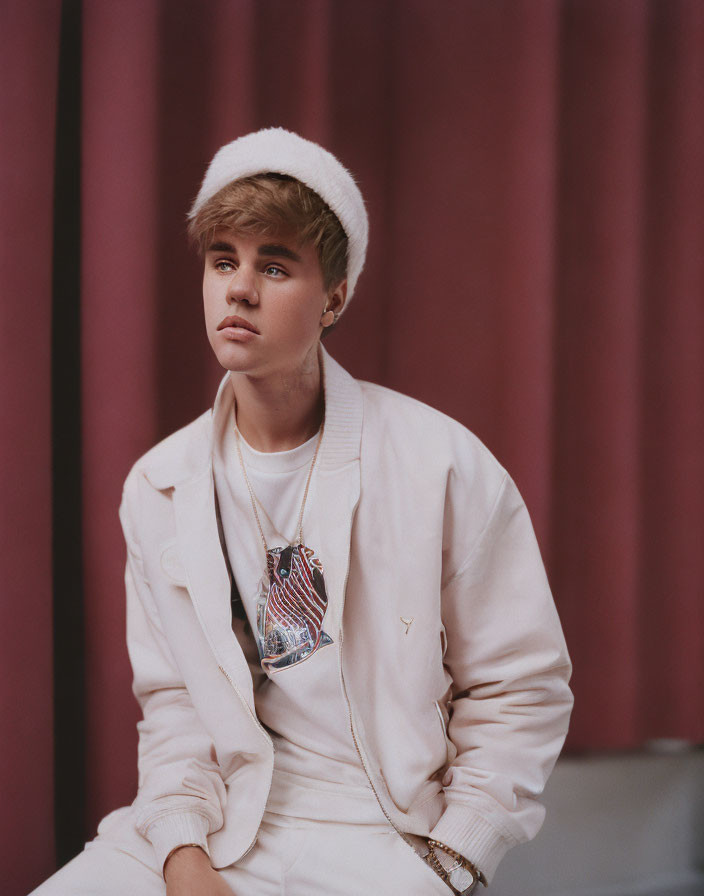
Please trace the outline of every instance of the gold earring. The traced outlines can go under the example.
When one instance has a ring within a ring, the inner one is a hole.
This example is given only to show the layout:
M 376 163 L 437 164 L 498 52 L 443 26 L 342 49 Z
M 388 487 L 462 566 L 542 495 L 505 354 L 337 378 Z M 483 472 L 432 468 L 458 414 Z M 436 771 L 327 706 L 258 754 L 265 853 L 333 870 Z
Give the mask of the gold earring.
M 335 318 L 335 313 L 330 309 L 325 311 L 321 318 L 321 323 L 323 327 L 328 327 L 334 322 Z

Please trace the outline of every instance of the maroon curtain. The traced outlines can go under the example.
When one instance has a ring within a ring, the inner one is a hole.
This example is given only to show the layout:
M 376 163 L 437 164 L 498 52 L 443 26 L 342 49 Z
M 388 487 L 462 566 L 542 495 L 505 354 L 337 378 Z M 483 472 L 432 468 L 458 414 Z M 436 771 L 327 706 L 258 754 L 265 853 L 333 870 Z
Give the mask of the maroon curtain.
M 0 444 L 2 450 L 0 468 L 0 652 L 2 667 L 0 678 L 0 851 L 2 870 L 0 888 L 11 896 L 20 896 L 54 869 L 53 644 L 51 349 L 54 144 L 59 38 L 59 2 L 32 3 L 16 0 L 0 3 L 0 213 L 3 222 L 0 243 Z
M 202 320 L 199 265 L 185 241 L 185 214 L 212 153 L 224 142 L 263 125 L 283 125 L 325 144 L 356 173 L 371 214 L 371 247 L 357 296 L 327 347 L 354 375 L 404 391 L 454 416 L 476 432 L 516 479 L 532 513 L 574 663 L 575 708 L 566 750 L 636 749 L 659 737 L 704 742 L 704 483 L 703 470 L 704 5 L 696 0 L 477 0 L 439 5 L 428 0 L 208 0 L 90 0 L 84 3 L 2 0 L 2 122 L 3 224 L 3 401 L 2 636 L 3 774 L 3 846 L 18 895 L 52 868 L 53 793 L 59 821 L 69 813 L 66 780 L 81 797 L 69 841 L 59 824 L 59 862 L 77 850 L 105 812 L 132 799 L 136 783 L 136 710 L 124 640 L 123 546 L 117 514 L 123 477 L 142 451 L 210 406 L 221 372 L 208 345 Z M 72 128 L 81 183 L 69 197 L 80 217 L 80 239 L 65 248 L 61 243 L 67 172 L 54 164 L 54 142 Z M 80 63 L 79 119 L 57 105 L 57 75 Z M 70 255 L 81 268 L 76 290 L 62 288 L 57 271 Z M 79 550 L 80 582 L 59 575 L 62 556 Z M 78 61 L 71 55 L 71 27 L 83 37 Z M 76 418 L 73 452 L 61 424 Z M 52 731 L 56 741 L 57 786 L 53 781 Z M 72 739 L 81 765 L 70 768 Z M 67 650 L 76 661 L 64 675 Z

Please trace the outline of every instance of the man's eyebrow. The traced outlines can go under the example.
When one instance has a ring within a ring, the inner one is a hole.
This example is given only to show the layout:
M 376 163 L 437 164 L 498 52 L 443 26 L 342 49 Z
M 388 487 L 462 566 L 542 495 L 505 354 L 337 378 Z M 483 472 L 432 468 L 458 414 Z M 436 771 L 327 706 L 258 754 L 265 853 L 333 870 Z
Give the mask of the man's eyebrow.
M 234 247 L 230 244 L 226 242 L 214 242 L 209 246 L 207 251 L 212 252 L 224 252 L 235 253 Z
M 287 258 L 295 262 L 299 262 L 302 260 L 301 256 L 286 246 L 281 244 L 262 244 L 258 249 L 258 255 L 264 257 L 278 256 Z M 219 241 L 211 244 L 208 248 L 207 252 L 226 252 L 234 254 L 237 253 L 235 247 L 229 243 L 224 241 Z
M 263 256 L 278 256 L 287 258 L 295 262 L 299 262 L 302 260 L 300 255 L 299 255 L 292 250 L 285 246 L 280 244 L 263 244 L 258 249 L 258 255 Z

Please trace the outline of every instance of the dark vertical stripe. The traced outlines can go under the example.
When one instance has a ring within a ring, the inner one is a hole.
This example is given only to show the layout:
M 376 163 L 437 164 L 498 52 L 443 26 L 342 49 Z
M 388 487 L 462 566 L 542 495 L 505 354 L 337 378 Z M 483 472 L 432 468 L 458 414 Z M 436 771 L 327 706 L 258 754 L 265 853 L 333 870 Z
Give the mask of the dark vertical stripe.
M 82 577 L 80 293 L 81 49 L 81 0 L 64 0 L 62 7 L 58 83 L 55 170 L 53 277 L 52 289 L 52 384 L 53 518 L 55 762 L 55 820 L 58 865 L 62 865 L 81 850 L 85 841 L 85 776 L 84 639 Z
M 169 328 L 160 327 L 156 335 L 154 358 L 158 392 L 156 412 L 158 433 L 160 438 L 202 413 L 204 403 L 213 404 L 209 373 L 211 359 L 202 353 L 202 265 L 188 247 L 186 232 L 186 214 L 213 151 L 211 145 L 213 124 L 208 96 L 214 84 L 212 33 L 222 25 L 218 18 L 218 3 L 178 3 L 160 0 L 157 144 L 159 162 L 155 174 L 157 193 L 157 267 L 161 279 L 154 300 L 155 319 L 171 319 Z M 226 117 L 235 113 L 223 106 L 217 113 Z M 184 171 L 189 172 L 187 189 L 180 189 L 185 182 Z M 179 313 L 173 316 L 174 300 L 179 302 Z M 194 76 L 200 86 L 194 91 Z M 188 388 L 177 388 L 183 382 Z

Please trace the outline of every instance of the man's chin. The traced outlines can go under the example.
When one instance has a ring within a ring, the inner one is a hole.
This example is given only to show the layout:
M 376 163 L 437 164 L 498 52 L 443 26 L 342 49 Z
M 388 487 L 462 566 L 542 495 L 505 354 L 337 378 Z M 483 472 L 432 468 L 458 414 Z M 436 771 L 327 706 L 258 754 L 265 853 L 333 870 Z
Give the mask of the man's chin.
M 261 357 L 257 357 L 260 353 L 252 351 L 251 344 L 246 344 L 231 342 L 225 345 L 219 345 L 213 350 L 221 367 L 232 372 L 248 372 L 261 365 Z

